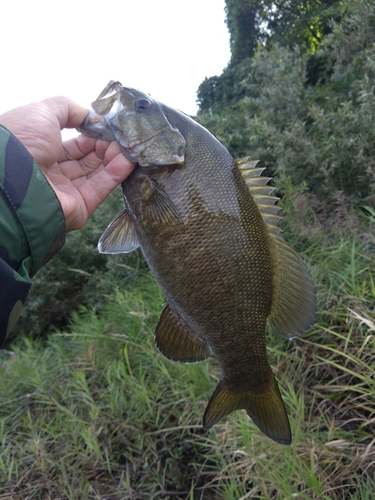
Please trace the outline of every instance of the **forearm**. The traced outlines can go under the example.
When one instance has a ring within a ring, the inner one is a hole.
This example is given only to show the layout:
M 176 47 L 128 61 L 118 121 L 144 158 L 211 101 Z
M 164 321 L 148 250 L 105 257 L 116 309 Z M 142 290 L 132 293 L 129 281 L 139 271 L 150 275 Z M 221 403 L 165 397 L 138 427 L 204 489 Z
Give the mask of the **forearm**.
M 50 260 L 63 245 L 65 240 L 65 220 L 60 203 L 41 170 L 23 145 L 7 130 L 0 125 L 0 344 L 2 344 L 18 317 L 31 286 L 31 278 L 43 264 Z

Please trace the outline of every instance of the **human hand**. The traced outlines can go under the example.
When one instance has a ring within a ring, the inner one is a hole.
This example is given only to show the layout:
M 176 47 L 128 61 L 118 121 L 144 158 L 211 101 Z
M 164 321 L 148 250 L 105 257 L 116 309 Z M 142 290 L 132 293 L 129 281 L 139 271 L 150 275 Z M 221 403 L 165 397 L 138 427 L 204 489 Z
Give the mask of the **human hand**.
M 61 132 L 62 128 L 76 128 L 82 123 L 88 112 L 86 108 L 82 107 L 65 97 L 55 97 L 17 108 L 0 115 L 0 123 L 10 130 L 25 146 L 43 171 L 56 194 L 61 204 L 66 221 L 66 230 L 70 231 L 81 228 L 96 209 L 106 198 L 115 187 L 128 177 L 136 164 L 131 162 L 121 153 L 118 143 L 114 141 L 109 142 L 82 136 L 62 142 Z

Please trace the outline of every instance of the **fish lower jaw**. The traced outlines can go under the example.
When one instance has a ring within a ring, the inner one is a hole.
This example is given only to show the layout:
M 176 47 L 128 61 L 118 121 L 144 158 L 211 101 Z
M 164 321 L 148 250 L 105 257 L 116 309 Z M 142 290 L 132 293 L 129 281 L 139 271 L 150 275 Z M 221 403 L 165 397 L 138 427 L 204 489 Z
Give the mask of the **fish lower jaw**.
M 159 134 L 153 134 L 148 137 L 141 140 L 137 139 L 127 139 L 125 142 L 122 137 L 121 141 L 122 145 L 128 149 L 137 148 L 135 147 L 143 145 L 145 144 Z

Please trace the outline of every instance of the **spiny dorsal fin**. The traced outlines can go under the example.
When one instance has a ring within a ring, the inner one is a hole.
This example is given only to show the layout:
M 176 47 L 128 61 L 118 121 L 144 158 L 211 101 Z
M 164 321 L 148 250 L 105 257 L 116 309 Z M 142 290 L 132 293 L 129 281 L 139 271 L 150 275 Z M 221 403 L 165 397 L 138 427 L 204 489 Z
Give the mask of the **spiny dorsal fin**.
M 256 161 L 251 160 L 249 156 L 241 158 L 235 160 L 235 164 L 242 170 L 250 170 L 254 171 L 256 166 L 259 161 L 260 160 L 254 160 Z M 255 169 L 263 171 L 265 169 L 263 168 L 261 169 Z
M 248 156 L 234 161 L 237 167 L 238 167 L 261 214 L 271 234 L 278 235 L 283 231 L 276 226 L 282 218 L 276 214 L 281 209 L 274 204 L 280 199 L 273 195 L 275 188 L 267 185 L 272 178 L 268 177 L 262 177 L 261 175 L 265 168 L 255 168 L 258 162 L 259 161 L 252 161 Z

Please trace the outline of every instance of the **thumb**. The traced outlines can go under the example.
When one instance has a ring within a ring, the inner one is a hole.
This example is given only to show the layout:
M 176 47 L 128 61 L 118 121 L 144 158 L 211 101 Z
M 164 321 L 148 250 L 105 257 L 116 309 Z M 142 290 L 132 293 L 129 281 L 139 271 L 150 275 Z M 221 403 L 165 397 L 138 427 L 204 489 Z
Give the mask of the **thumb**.
M 89 112 L 87 108 L 83 107 L 66 97 L 62 96 L 57 97 L 49 98 L 42 100 L 43 104 L 53 112 L 59 121 L 61 130 L 64 128 L 77 128 L 82 123 Z

